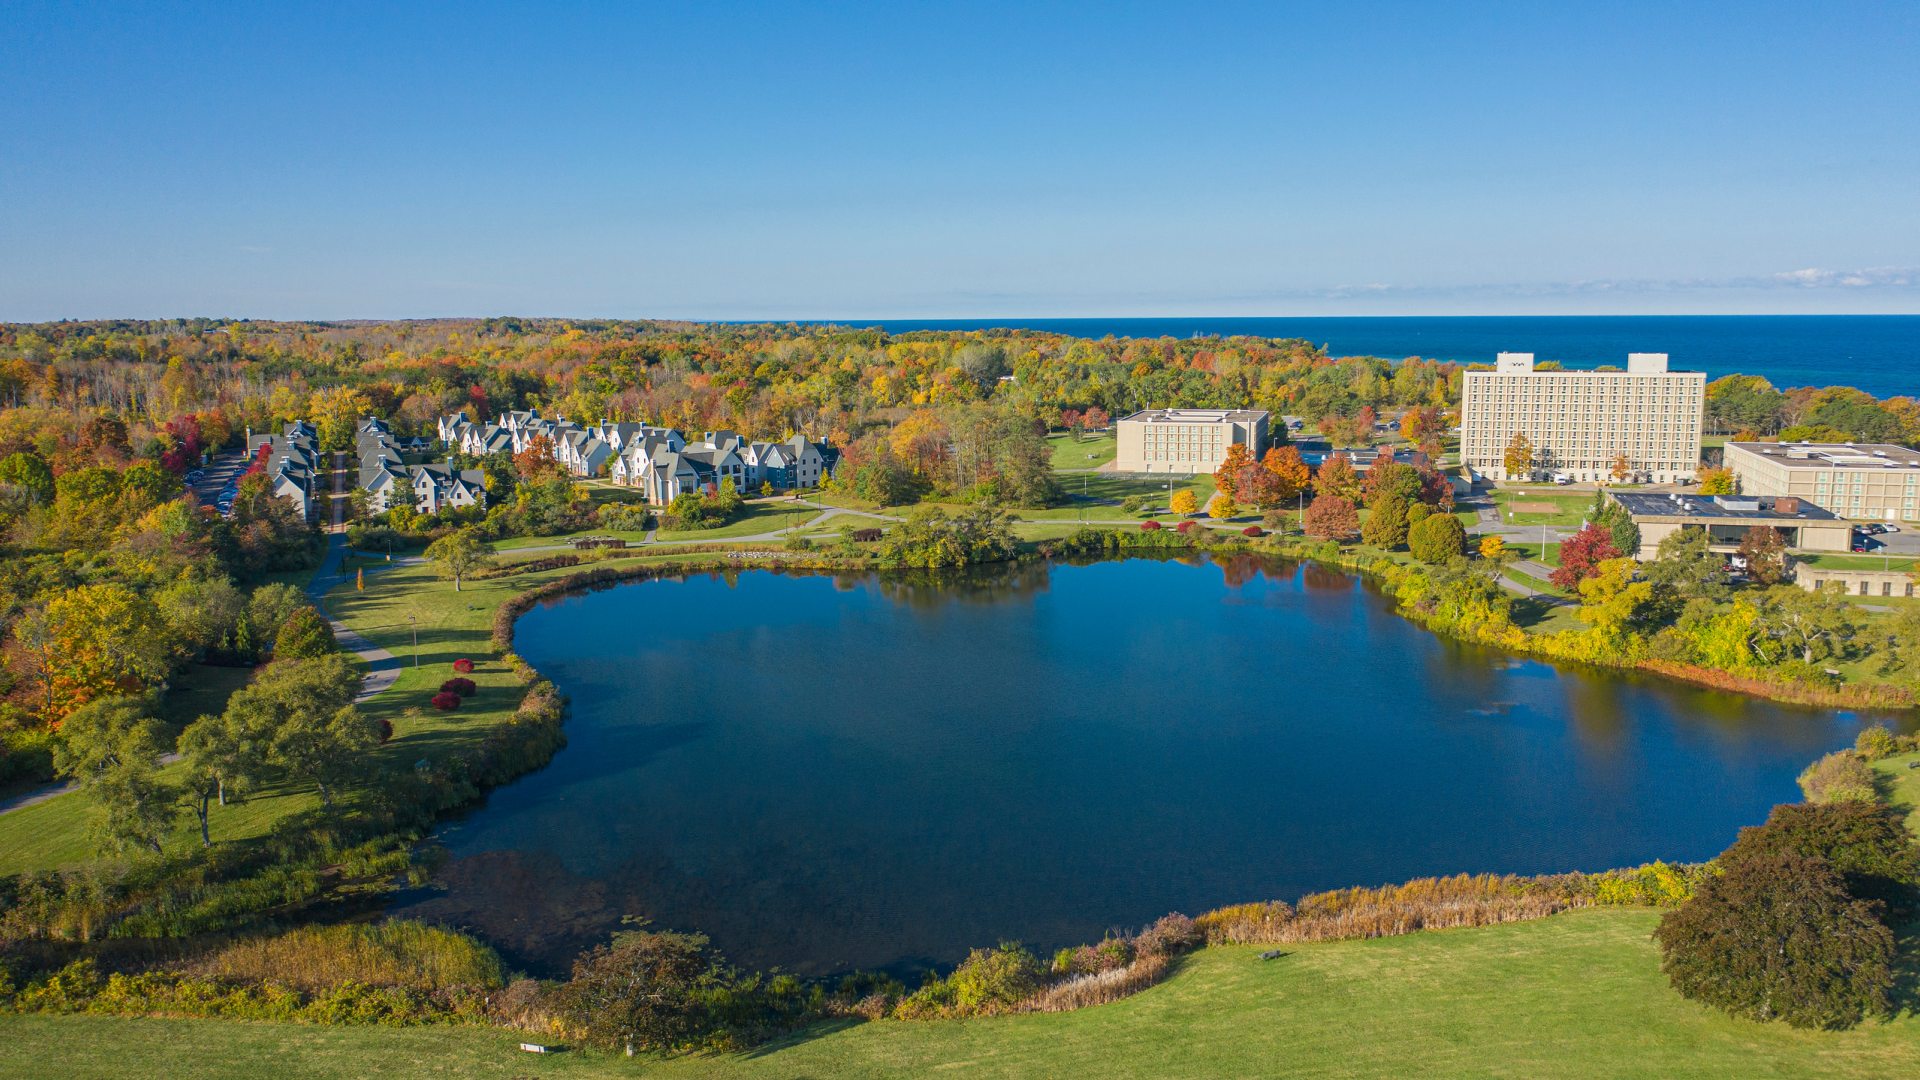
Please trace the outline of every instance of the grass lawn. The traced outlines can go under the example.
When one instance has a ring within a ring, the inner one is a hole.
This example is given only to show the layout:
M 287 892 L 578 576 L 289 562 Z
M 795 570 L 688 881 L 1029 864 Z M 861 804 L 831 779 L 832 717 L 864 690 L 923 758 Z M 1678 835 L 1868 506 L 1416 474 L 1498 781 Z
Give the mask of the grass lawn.
M 1889 800 L 1893 805 L 1904 807 L 1908 810 L 1908 825 L 1920 836 L 1920 767 L 1910 767 L 1920 761 L 1920 753 L 1909 753 L 1875 762 L 1874 766 L 1889 777 L 1887 789 Z
M 637 1062 L 577 1051 L 541 1058 L 517 1052 L 518 1035 L 489 1029 L 332 1027 L 76 1016 L 0 1017 L 0 1074 L 18 1078 L 237 1077 L 601 1076 L 854 1078 L 947 1075 L 974 1077 L 1421 1077 L 1427 1080 L 1473 1077 L 1882 1078 L 1920 1073 L 1920 1019 L 1910 1015 L 1844 1032 L 1817 1032 L 1739 1021 L 1679 998 L 1665 983 L 1650 936 L 1656 913 L 1613 909 L 1568 914 L 1533 922 L 1358 941 L 1289 945 L 1278 960 L 1261 961 L 1258 947 L 1214 947 L 1192 957 L 1169 981 L 1119 1003 L 1068 1013 L 961 1021 L 836 1023 L 748 1053 Z
M 691 541 L 695 542 L 761 534 L 802 525 L 820 516 L 822 511 L 810 507 L 798 506 L 785 500 L 747 503 L 747 512 L 741 519 L 716 529 L 687 529 L 658 532 L 658 539 L 665 541 Z
M 228 698 L 250 681 L 254 670 L 250 667 L 217 666 L 197 663 L 188 666 L 172 680 L 160 703 L 159 718 L 177 726 L 183 726 L 203 715 L 219 714 L 225 710 Z
M 1051 466 L 1056 470 L 1094 469 L 1114 459 L 1116 455 L 1116 437 L 1111 433 L 1093 434 L 1077 439 L 1070 434 L 1059 434 L 1046 436 L 1051 452 Z
M 1587 512 L 1592 506 L 1593 496 L 1590 492 L 1576 495 L 1558 492 L 1550 488 L 1501 488 L 1494 491 L 1491 496 L 1500 512 L 1500 520 L 1507 524 L 1577 526 L 1583 523 Z M 1515 503 L 1523 505 L 1551 505 L 1554 509 L 1550 512 L 1533 509 L 1516 512 L 1510 508 Z
M 1910 557 L 1866 555 L 1806 554 L 1795 553 L 1792 557 L 1797 562 L 1824 569 L 1913 571 L 1920 560 Z

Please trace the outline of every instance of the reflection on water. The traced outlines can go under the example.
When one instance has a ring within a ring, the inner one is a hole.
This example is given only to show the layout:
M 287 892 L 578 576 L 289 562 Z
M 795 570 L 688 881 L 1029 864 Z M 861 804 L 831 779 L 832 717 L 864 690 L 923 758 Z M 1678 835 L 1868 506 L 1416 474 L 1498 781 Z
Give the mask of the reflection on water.
M 475 928 L 521 966 L 551 974 L 633 914 L 662 927 L 703 930 L 739 962 L 806 972 L 951 963 L 969 947 L 1014 936 L 1050 948 L 1182 910 L 1449 871 L 1540 872 L 1708 857 L 1794 792 L 1794 775 L 1814 756 L 1851 739 L 1861 721 L 1647 680 L 1564 670 L 1438 639 L 1394 615 L 1388 602 L 1346 574 L 1238 556 L 1215 565 L 1142 559 L 1015 567 L 968 573 L 823 576 L 752 571 L 619 586 L 546 604 L 522 619 L 517 648 L 573 697 L 568 745 L 546 769 L 494 793 L 484 807 L 441 832 L 452 857 L 434 887 L 403 898 L 402 911 Z

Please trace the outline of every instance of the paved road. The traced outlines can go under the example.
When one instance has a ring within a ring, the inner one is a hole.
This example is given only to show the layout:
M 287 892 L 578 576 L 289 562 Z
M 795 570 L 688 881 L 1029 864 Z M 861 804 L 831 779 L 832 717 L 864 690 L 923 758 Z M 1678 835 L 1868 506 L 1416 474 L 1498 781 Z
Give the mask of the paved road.
M 347 580 L 343 565 L 347 547 L 344 522 L 347 509 L 346 482 L 349 475 L 346 453 L 335 453 L 327 548 L 322 564 L 305 591 L 309 599 L 327 620 L 339 645 L 362 660 L 365 666 L 361 688 L 354 701 L 363 702 L 388 689 L 397 681 L 401 668 L 398 658 L 352 630 L 327 611 L 322 599 L 328 591 Z

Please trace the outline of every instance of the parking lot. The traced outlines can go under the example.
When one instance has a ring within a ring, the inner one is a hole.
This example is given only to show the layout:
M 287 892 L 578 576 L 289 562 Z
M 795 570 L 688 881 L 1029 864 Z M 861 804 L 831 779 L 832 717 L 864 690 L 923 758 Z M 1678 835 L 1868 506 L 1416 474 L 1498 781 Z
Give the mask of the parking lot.
M 1892 526 L 1896 531 L 1873 533 L 1869 531 L 1874 526 L 1856 525 L 1853 531 L 1853 546 L 1855 550 L 1870 554 L 1879 554 L 1895 556 L 1911 556 L 1920 555 L 1920 526 L 1904 524 Z
M 233 490 L 250 459 L 242 449 L 217 453 L 208 466 L 187 475 L 188 483 L 196 498 L 203 505 L 214 507 L 224 514 L 230 509 Z

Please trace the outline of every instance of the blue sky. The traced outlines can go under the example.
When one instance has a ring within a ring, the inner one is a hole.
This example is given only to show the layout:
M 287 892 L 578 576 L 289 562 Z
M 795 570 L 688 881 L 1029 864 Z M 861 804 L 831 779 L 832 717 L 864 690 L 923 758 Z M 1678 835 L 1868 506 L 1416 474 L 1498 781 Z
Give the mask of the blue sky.
M 489 314 L 724 318 L 1920 311 L 1920 4 L 1612 4 L 1586 15 L 1557 4 L 727 5 L 72 5 L 0 2 L 0 319 L 118 316 L 384 317 Z

